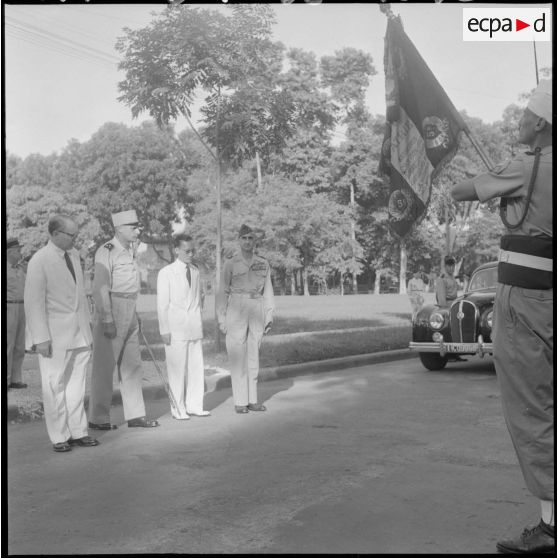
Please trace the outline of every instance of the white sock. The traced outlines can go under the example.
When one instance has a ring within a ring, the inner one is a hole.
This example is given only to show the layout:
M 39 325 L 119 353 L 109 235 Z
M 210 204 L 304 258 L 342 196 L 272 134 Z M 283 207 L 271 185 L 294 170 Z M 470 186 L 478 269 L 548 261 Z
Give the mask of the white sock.
M 554 527 L 555 525 L 554 501 L 550 500 L 540 500 L 541 506 L 541 514 L 543 522 Z

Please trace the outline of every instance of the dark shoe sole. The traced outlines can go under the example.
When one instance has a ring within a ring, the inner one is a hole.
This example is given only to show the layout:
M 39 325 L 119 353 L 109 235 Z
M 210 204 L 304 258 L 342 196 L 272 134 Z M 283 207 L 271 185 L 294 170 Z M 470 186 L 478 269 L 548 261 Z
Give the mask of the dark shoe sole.
M 128 427 L 137 427 L 148 428 L 157 427 L 161 425 L 155 420 L 147 420 L 142 422 L 134 423 L 128 422 Z
M 56 445 L 53 445 L 53 451 L 58 452 L 68 452 L 72 450 L 71 446 L 69 445 L 60 446 L 56 447 Z
M 249 405 L 248 407 L 247 407 L 249 411 L 258 412 L 262 412 L 267 410 L 265 406 L 261 405 L 262 406 L 257 406 L 253 407 Z
M 116 430 L 118 427 L 109 423 L 99 424 L 92 423 L 88 423 L 88 428 L 95 430 L 107 431 L 110 430 Z
M 94 440 L 94 442 L 84 442 L 76 440 L 73 440 L 69 442 L 70 446 L 75 447 L 77 446 L 82 447 L 92 447 L 97 446 L 101 443 L 97 440 Z

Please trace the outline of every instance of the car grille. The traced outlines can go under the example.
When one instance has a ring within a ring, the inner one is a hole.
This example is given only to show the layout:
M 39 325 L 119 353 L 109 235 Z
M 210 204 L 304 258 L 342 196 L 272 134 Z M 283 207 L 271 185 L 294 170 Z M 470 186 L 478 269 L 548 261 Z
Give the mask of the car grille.
M 477 341 L 476 336 L 477 309 L 474 304 L 465 300 L 462 300 L 453 304 L 450 309 L 450 323 L 452 342 L 472 343 Z

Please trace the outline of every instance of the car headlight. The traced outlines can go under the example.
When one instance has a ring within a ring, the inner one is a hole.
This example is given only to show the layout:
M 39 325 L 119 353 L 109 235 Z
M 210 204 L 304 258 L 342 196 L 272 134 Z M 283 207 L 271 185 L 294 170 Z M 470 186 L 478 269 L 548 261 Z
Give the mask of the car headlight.
M 444 326 L 445 320 L 444 316 L 440 313 L 439 312 L 435 312 L 430 315 L 429 322 L 430 327 L 435 330 L 440 330 Z
M 491 330 L 493 326 L 493 325 L 493 310 L 489 311 L 486 317 L 486 324 Z

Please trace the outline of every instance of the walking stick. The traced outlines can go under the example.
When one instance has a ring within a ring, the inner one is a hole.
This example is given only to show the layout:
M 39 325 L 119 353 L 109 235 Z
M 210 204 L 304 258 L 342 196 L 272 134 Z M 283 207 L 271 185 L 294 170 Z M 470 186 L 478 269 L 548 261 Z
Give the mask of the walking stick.
M 150 345 L 147 340 L 143 331 L 142 325 L 138 317 L 139 326 L 139 330 L 143 339 L 145 345 L 149 353 L 153 363 L 162 381 L 165 390 L 168 396 L 171 406 L 176 414 L 179 415 L 180 413 L 176 401 L 168 383 L 162 371 L 157 363 L 154 355 Z

